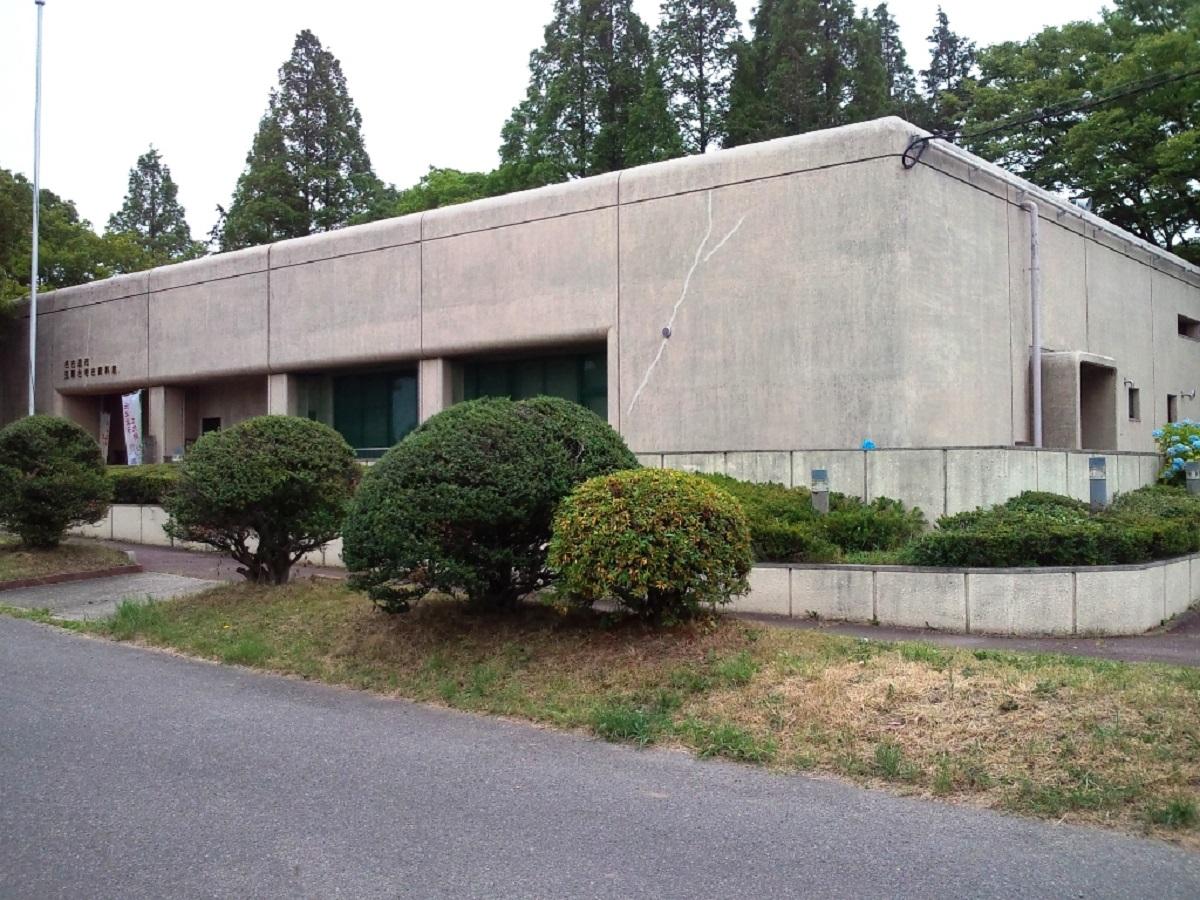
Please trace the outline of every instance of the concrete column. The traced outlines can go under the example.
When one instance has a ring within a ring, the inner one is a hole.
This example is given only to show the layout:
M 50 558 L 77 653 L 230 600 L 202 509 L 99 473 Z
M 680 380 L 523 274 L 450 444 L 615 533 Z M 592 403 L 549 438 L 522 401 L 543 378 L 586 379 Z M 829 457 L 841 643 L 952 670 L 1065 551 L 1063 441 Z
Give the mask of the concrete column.
M 606 346 L 608 423 L 617 431 L 621 431 L 621 404 L 620 365 L 618 331 L 615 327 L 608 330 Z
M 433 415 L 455 403 L 455 368 L 449 359 L 442 358 L 420 360 L 418 374 L 419 420 L 423 422 Z
M 144 429 L 147 436 L 152 438 L 147 448 L 146 463 L 157 463 L 168 461 L 176 454 L 184 451 L 186 421 L 185 414 L 185 392 L 182 388 L 158 385 L 149 387 L 147 421 Z
M 79 425 L 94 437 L 98 437 L 99 423 L 100 397 L 92 395 L 65 395 L 56 390 L 52 393 L 51 414 L 57 417 L 69 419 Z
M 268 374 L 268 415 L 297 415 L 298 393 L 296 376 L 286 373 Z

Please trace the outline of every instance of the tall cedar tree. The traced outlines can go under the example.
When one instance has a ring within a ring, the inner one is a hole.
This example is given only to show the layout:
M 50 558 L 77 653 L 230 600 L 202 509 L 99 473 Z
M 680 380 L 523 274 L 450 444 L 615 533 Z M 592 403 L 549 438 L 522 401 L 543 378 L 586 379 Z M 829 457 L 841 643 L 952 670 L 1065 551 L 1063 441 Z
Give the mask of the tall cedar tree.
M 1200 4 L 1192 0 L 1117 0 L 1116 8 L 1105 13 L 1100 22 L 1079 22 L 1048 28 L 1025 41 L 1005 43 L 986 48 L 979 57 L 980 76 L 970 95 L 972 105 L 965 129 L 968 135 L 1016 118 L 1035 117 L 1034 122 L 965 142 L 972 150 L 1049 189 L 1090 199 L 1095 213 L 1157 245 L 1200 264 L 1200 76 L 1195 75 L 1160 84 L 1155 80 L 1200 70 Z M 1083 96 L 1101 100 L 1137 87 L 1145 88 L 1078 113 L 1074 110 Z
M 690 153 L 702 153 L 723 138 L 740 29 L 734 0 L 666 0 L 662 3 L 660 23 L 655 33 L 655 42 L 673 117 L 680 131 L 685 149 Z
M 514 110 L 502 131 L 500 189 L 513 190 L 598 174 L 676 156 L 682 152 L 680 136 L 668 110 L 666 93 L 655 62 L 648 28 L 631 9 L 631 0 L 555 0 L 554 17 L 544 30 L 544 46 L 531 53 L 528 95 Z
M 906 51 L 901 40 L 898 24 L 885 3 L 881 3 L 870 14 L 878 33 L 881 59 L 884 67 L 888 102 L 887 112 L 900 116 L 910 121 L 914 121 L 924 116 L 923 102 L 917 90 L 917 83 L 912 69 L 907 62 Z
M 739 45 L 727 121 L 729 146 L 791 135 L 877 117 L 888 110 L 887 66 L 882 56 L 882 37 L 877 23 L 868 12 L 857 18 L 851 0 L 762 0 L 751 21 L 753 38 Z
M 109 218 L 105 234 L 113 238 L 125 237 L 139 253 L 136 270 L 178 261 L 196 258 L 204 253 L 203 244 L 192 239 L 183 207 L 177 199 L 178 188 L 158 151 L 152 145 L 147 152 L 139 156 L 129 174 L 128 189 L 121 209 Z
M 966 112 L 969 83 L 975 67 L 976 48 L 974 43 L 958 35 L 950 28 L 947 16 L 939 5 L 937 12 L 936 25 L 927 40 L 932 45 L 930 67 L 920 73 L 929 109 L 924 125 L 936 133 L 952 136 L 959 134 Z
M 298 34 L 290 58 L 280 67 L 278 88 L 271 92 L 268 110 L 262 119 L 228 211 L 219 208 L 221 220 L 213 231 L 223 251 L 338 228 L 369 211 L 382 187 L 374 173 L 361 135 L 361 116 L 347 90 L 340 63 L 309 30 Z

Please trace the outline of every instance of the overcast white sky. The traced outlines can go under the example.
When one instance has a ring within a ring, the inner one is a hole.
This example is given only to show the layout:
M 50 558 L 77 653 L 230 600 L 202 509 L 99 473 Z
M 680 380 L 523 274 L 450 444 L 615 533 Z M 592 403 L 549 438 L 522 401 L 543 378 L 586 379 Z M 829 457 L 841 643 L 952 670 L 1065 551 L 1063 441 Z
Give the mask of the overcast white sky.
M 341 61 L 351 94 L 363 115 L 365 140 L 378 176 L 401 187 L 411 184 L 432 164 L 471 170 L 491 169 L 496 163 L 500 127 L 526 88 L 528 53 L 540 43 L 554 0 L 202 0 L 46 0 L 44 20 L 42 185 L 71 200 L 99 230 L 123 200 L 129 168 L 152 142 L 171 168 L 196 238 L 205 238 L 215 219 L 215 204 L 227 204 L 272 85 L 299 29 L 310 28 Z M 0 0 L 0 166 L 32 175 L 32 115 L 36 8 L 33 0 Z M 1002 5 L 970 0 L 941 0 L 955 30 L 982 44 L 1026 37 L 1044 26 L 1098 16 L 1102 0 L 1010 0 Z M 926 36 L 932 27 L 938 0 L 890 0 L 915 71 L 927 65 Z M 634 7 L 653 26 L 661 0 L 635 0 Z M 757 0 L 737 0 L 744 21 Z

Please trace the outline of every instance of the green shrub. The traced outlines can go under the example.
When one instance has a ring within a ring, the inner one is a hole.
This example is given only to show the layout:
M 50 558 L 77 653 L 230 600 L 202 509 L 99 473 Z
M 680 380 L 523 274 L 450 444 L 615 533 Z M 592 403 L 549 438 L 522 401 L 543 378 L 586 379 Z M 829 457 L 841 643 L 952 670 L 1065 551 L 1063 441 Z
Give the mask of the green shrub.
M 789 488 L 777 483 L 758 483 L 741 481 L 724 475 L 710 474 L 702 477 L 730 493 L 740 502 L 749 522 L 754 558 L 759 561 L 820 563 L 838 561 L 845 552 L 866 552 L 898 549 L 925 529 L 924 515 L 917 509 L 907 510 L 900 501 L 880 497 L 868 504 L 848 495 L 830 493 L 830 513 L 821 517 L 813 507 L 811 491 L 803 487 Z
M 901 502 L 881 496 L 870 503 L 863 503 L 856 498 L 841 497 L 835 502 L 831 502 L 831 511 L 819 521 L 825 540 L 846 552 L 863 552 L 896 550 L 922 533 L 926 524 L 924 514 L 918 509 L 907 509 Z
M 430 418 L 387 453 L 368 472 L 351 508 L 344 534 L 344 556 L 354 584 L 388 612 L 400 612 L 429 590 L 464 593 L 473 605 L 505 609 L 547 581 L 546 554 L 554 511 L 575 486 L 593 476 L 637 467 L 637 460 L 610 425 L 583 407 L 558 398 L 540 397 L 526 401 L 489 397 L 456 405 Z
M 1132 492 L 1101 513 L 1091 515 L 1086 504 L 1070 498 L 1030 491 L 992 508 L 966 512 L 939 519 L 938 529 L 921 537 L 903 552 L 904 561 L 915 565 L 967 567 L 1077 566 L 1131 564 L 1182 555 L 1200 550 L 1200 527 L 1178 489 L 1159 488 Z M 1169 508 L 1175 515 L 1163 514 Z
M 1109 510 L 1114 515 L 1151 516 L 1172 519 L 1182 519 L 1200 526 L 1200 496 L 1191 494 L 1184 488 L 1170 485 L 1161 484 L 1141 488 L 1131 492 L 1121 493 L 1116 496 Z
M 68 527 L 97 521 L 107 513 L 111 492 L 97 442 L 80 426 L 66 419 L 47 416 L 31 416 L 14 422 L 0 430 L 0 526 L 19 536 L 25 545 L 37 548 L 51 548 L 58 545 Z
M 108 475 L 113 487 L 113 502 L 118 504 L 161 505 L 166 494 L 177 484 L 179 476 L 179 467 L 172 464 L 148 464 L 137 466 L 108 466 Z
M 207 544 L 232 556 L 241 566 L 238 571 L 253 582 L 286 583 L 292 566 L 304 555 L 338 536 L 360 472 L 351 448 L 335 430 L 317 422 L 290 416 L 260 416 L 202 436 L 189 451 L 180 468 L 177 487 L 165 497 L 165 507 L 170 517 L 165 530 L 178 539 Z
M 567 594 L 585 604 L 611 598 L 627 611 L 657 621 L 676 621 L 692 616 L 704 606 L 722 604 L 749 589 L 746 577 L 751 567 L 750 536 L 745 515 L 735 498 L 701 477 L 671 470 L 645 469 L 596 477 L 582 484 L 565 500 L 555 518 L 549 560 Z

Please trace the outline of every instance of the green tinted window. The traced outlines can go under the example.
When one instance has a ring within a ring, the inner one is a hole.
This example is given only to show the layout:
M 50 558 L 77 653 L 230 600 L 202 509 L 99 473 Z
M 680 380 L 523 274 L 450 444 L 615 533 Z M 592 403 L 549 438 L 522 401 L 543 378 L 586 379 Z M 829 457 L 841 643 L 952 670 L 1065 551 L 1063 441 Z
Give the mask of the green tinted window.
M 504 396 L 519 400 L 540 395 L 558 396 L 579 403 L 607 420 L 607 374 L 606 353 L 596 353 L 528 358 L 508 361 L 469 363 L 464 366 L 464 399 L 470 400 L 485 396 Z
M 417 399 L 417 379 L 415 373 L 393 373 L 368 373 L 337 376 L 333 378 L 333 426 L 362 457 L 380 456 L 416 426 L 418 418 Z

